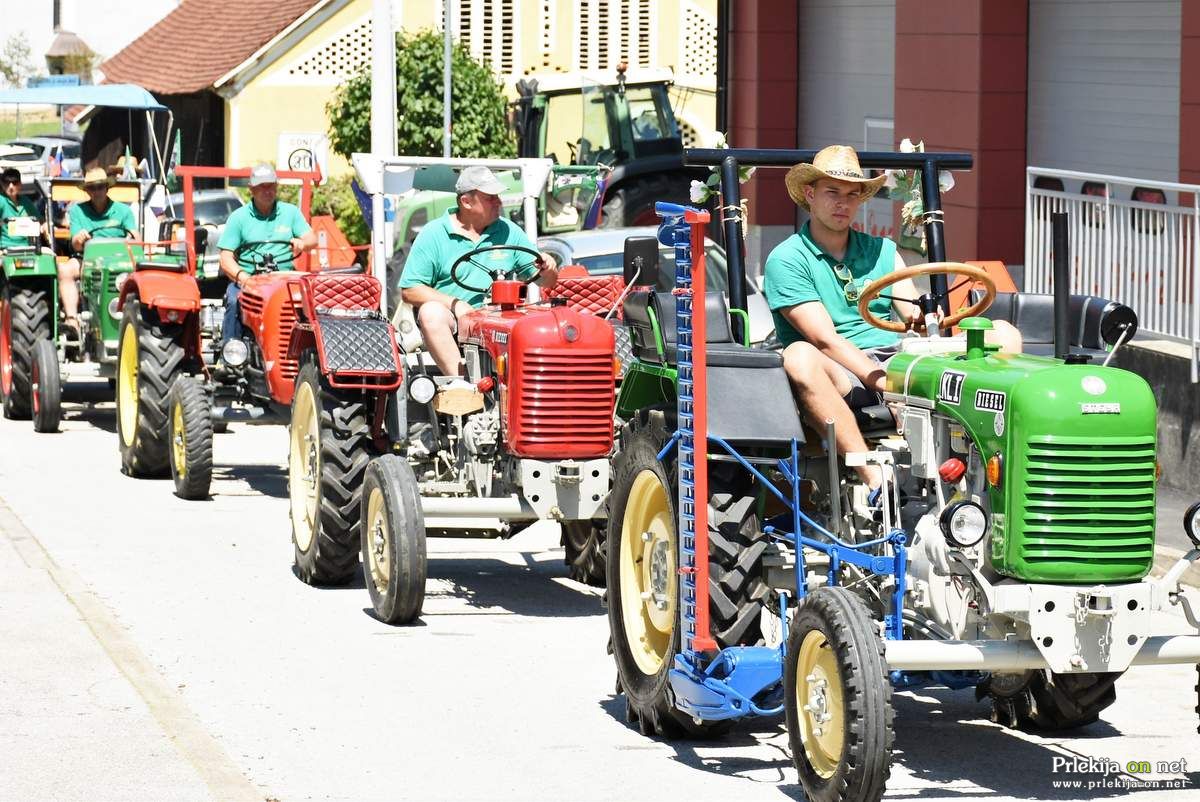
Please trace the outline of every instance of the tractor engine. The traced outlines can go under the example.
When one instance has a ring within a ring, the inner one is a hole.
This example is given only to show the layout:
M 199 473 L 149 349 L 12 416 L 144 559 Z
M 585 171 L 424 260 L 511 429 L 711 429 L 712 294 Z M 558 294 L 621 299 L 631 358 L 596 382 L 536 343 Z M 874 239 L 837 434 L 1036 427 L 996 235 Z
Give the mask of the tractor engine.
M 296 281 L 296 274 L 263 273 L 253 275 L 247 280 L 240 295 L 240 304 L 245 336 L 249 352 L 246 368 L 251 394 L 262 399 L 271 399 L 271 388 L 291 388 L 298 373 L 299 367 L 297 360 L 287 356 L 292 331 L 296 323 L 296 302 L 288 288 L 288 281 Z M 276 395 L 290 401 L 291 389 Z
M 1017 355 L 998 360 L 901 353 L 889 365 L 888 390 L 906 401 L 899 411 L 902 436 L 912 464 L 901 470 L 902 485 L 909 501 L 901 513 L 905 527 L 914 533 L 911 552 L 917 604 L 951 637 L 975 637 L 970 621 L 984 626 L 973 571 L 993 583 L 1006 581 L 1084 586 L 1136 582 L 1148 574 L 1154 558 L 1156 410 L 1151 389 L 1134 373 L 1086 364 L 1065 364 Z

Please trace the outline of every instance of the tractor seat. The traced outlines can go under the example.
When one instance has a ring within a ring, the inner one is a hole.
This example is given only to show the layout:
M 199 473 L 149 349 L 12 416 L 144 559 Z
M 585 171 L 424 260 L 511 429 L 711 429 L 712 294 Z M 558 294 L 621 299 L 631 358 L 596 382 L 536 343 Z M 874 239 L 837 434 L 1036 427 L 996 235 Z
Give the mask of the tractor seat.
M 675 364 L 678 358 L 675 298 L 671 293 L 648 290 L 630 292 L 624 303 L 625 324 L 630 328 L 634 356 L 645 361 L 663 364 Z M 730 314 L 724 295 L 718 292 L 707 292 L 705 296 L 706 326 L 706 364 L 718 367 L 778 367 L 782 365 L 782 357 L 779 352 L 760 349 L 752 349 L 735 342 L 730 322 Z M 662 338 L 660 343 L 655 333 L 655 322 Z

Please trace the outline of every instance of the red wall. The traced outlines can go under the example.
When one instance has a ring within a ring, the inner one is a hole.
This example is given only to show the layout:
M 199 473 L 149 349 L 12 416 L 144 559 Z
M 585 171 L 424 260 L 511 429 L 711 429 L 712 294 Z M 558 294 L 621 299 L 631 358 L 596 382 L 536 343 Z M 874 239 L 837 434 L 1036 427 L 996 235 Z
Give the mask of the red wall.
M 957 186 L 943 198 L 946 213 L 947 255 L 949 259 L 1001 259 L 1010 264 L 1023 262 L 1024 169 L 1026 162 L 1026 118 L 1027 0 L 992 2 L 981 0 L 896 0 L 895 132 L 897 145 L 903 137 L 924 141 L 927 150 L 969 151 L 976 157 L 973 172 L 956 174 Z
M 762 0 L 755 2 L 735 2 L 731 2 L 730 22 L 729 139 L 730 147 L 797 148 L 798 53 L 798 0 Z M 752 225 L 793 225 L 796 210 L 788 197 L 784 183 L 784 169 L 759 170 L 743 190 L 743 197 L 749 200 L 750 220 Z

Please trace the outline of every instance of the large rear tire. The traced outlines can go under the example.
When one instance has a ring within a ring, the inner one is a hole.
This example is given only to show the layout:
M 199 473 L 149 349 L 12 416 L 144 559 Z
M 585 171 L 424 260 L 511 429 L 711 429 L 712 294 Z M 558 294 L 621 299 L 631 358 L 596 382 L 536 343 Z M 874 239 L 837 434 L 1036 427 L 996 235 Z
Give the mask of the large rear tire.
M 417 480 L 409 464 L 399 456 L 387 454 L 373 460 L 367 468 L 362 495 L 361 557 L 368 591 L 377 616 L 387 624 L 408 624 L 419 616 L 423 604 L 427 571 L 426 536 Z
M 198 500 L 208 498 L 213 468 L 211 406 L 208 395 L 197 381 L 189 376 L 181 376 L 176 379 L 170 393 L 169 441 L 171 446 L 170 468 L 176 495 L 183 499 Z
M 809 594 L 798 606 L 792 618 L 784 670 L 786 719 L 792 756 L 807 798 L 813 802 L 874 802 L 882 797 L 890 770 L 894 733 L 891 688 L 878 630 L 864 603 L 844 587 L 822 587 Z
M 316 585 L 342 585 L 353 579 L 358 562 L 362 487 L 368 463 L 376 453 L 372 444 L 366 404 L 362 396 L 340 393 L 326 386 L 314 358 L 306 358 L 296 380 L 289 430 L 289 490 L 295 563 L 299 577 L 306 583 Z
M 729 721 L 698 722 L 672 705 L 667 675 L 682 644 L 677 630 L 679 607 L 674 457 L 659 463 L 657 456 L 669 439 L 668 427 L 662 411 L 643 411 L 621 432 L 621 447 L 614 464 L 607 543 L 608 606 L 613 655 L 617 666 L 619 687 L 626 697 L 627 720 L 645 733 L 667 738 L 712 737 L 729 729 Z M 757 532 L 757 521 L 752 518 L 752 505 L 728 502 L 730 497 L 718 492 L 710 497 L 710 612 L 714 637 L 719 647 L 761 644 L 759 621 L 767 591 L 761 580 L 761 547 L 743 550 L 733 547 L 736 537 L 729 532 L 731 520 L 738 520 L 735 529 Z M 747 535 L 746 543 L 756 542 L 762 535 Z M 740 561 L 744 554 L 750 554 L 744 565 Z
M 570 521 L 562 523 L 562 542 L 565 552 L 565 562 L 571 579 L 595 587 L 604 587 L 606 574 L 606 557 L 604 548 L 606 529 L 604 524 L 591 521 Z
M 655 201 L 664 201 L 681 204 L 689 204 L 690 179 L 685 174 L 644 174 L 627 180 L 609 194 L 603 206 L 600 228 L 612 228 L 643 225 L 658 225 L 658 218 L 654 211 Z
M 183 370 L 185 357 L 183 325 L 161 323 L 152 310 L 144 310 L 136 297 L 130 296 L 125 303 L 120 327 L 116 395 L 117 419 L 122 471 L 131 476 L 144 477 L 163 477 L 170 473 L 168 398 L 173 384 Z
M 36 432 L 49 433 L 58 431 L 62 416 L 61 395 L 61 381 L 57 350 L 53 342 L 47 339 L 39 339 L 34 345 L 31 369 L 31 392 L 33 425 Z
M 1050 731 L 1072 730 L 1098 721 L 1099 714 L 1116 701 L 1115 683 L 1121 673 L 1055 674 L 1045 670 L 1035 670 L 1022 677 L 1018 675 L 994 675 L 976 687 L 977 698 L 990 697 L 993 706 L 992 717 L 994 721 L 1010 728 Z
M 50 339 L 52 334 L 48 291 L 26 288 L 7 284 L 0 300 L 0 395 L 3 399 L 4 416 L 11 419 L 28 419 L 32 411 L 31 380 L 34 344 L 40 339 Z

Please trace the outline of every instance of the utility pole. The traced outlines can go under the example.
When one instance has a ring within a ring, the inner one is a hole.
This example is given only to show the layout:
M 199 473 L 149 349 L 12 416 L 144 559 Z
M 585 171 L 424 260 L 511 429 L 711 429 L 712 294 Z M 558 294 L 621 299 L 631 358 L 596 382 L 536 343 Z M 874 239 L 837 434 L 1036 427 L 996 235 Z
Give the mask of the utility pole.
M 444 130 L 443 135 L 443 155 L 446 159 L 451 157 L 451 106 L 452 91 L 451 87 L 452 73 L 452 52 L 453 18 L 452 10 L 453 0 L 444 0 L 444 47 L 443 104 L 444 108 L 443 115 Z
M 394 156 L 396 148 L 396 125 L 395 40 L 392 24 L 391 0 L 373 0 L 372 21 L 371 142 L 371 154 L 384 158 Z M 372 200 L 371 252 L 373 272 L 383 285 L 387 285 L 387 262 L 390 255 L 389 239 L 385 217 L 385 198 L 382 183 L 373 189 Z M 388 293 L 384 292 L 381 301 L 381 312 L 387 315 L 386 302 Z

